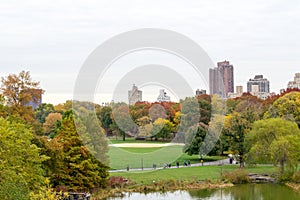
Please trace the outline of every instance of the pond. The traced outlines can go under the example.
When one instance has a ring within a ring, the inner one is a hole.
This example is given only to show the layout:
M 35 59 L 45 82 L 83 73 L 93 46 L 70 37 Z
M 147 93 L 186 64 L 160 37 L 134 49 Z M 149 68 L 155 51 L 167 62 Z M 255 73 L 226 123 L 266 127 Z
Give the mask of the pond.
M 179 199 L 190 200 L 198 199 L 205 200 L 280 200 L 284 199 L 289 200 L 300 200 L 300 193 L 295 192 L 290 188 L 284 185 L 276 184 L 245 184 L 243 185 L 238 185 L 233 187 L 221 189 L 209 189 L 201 190 L 183 191 L 179 191 L 162 193 L 158 192 L 145 194 L 137 193 L 125 193 L 123 197 L 113 197 L 106 199 L 109 200 L 162 200 L 166 199 L 179 200 Z

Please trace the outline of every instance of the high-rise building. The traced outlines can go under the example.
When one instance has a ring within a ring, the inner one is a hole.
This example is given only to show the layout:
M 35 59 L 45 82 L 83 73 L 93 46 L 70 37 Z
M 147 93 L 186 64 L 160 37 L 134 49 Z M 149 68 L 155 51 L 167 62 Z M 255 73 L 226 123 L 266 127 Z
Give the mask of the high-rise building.
M 234 91 L 234 76 L 233 69 L 234 71 L 233 65 L 230 64 L 230 62 L 225 60 L 225 61 L 217 63 L 217 68 L 210 69 L 209 72 L 209 80 L 210 94 L 218 94 L 222 96 L 223 97 L 228 97 L 228 93 L 233 93 Z
M 296 73 L 294 79 L 294 81 L 290 81 L 288 84 L 287 88 L 296 88 L 300 89 L 300 73 Z
M 137 102 L 142 101 L 142 91 L 137 89 L 139 88 L 133 84 L 132 90 L 129 90 L 128 93 L 128 97 L 129 105 L 133 105 Z
M 257 75 L 253 78 L 255 79 L 249 79 L 249 81 L 247 83 L 247 92 L 251 93 L 252 95 L 256 96 L 261 99 L 265 100 L 272 95 L 270 92 L 270 81 L 269 83 L 268 79 L 264 78 L 263 75 Z
M 257 75 L 253 78 L 255 79 L 249 79 L 249 81 L 247 83 L 247 92 L 254 93 L 255 93 L 261 92 L 270 93 L 270 85 L 269 80 L 263 77 L 263 75 Z
M 159 95 L 157 99 L 158 102 L 170 102 L 170 96 L 167 96 L 167 94 L 164 89 L 162 89 L 159 91 Z

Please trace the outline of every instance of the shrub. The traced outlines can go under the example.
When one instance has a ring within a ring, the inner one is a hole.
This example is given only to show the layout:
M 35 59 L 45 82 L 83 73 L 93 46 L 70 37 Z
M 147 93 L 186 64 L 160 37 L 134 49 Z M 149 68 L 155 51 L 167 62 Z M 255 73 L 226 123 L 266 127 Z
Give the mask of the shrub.
M 230 172 L 225 172 L 222 178 L 225 180 L 227 180 L 234 184 L 238 184 L 249 183 L 250 181 L 249 177 L 248 176 L 248 172 L 246 170 L 240 169 L 238 170 L 237 170 Z
M 124 187 L 124 185 L 129 184 L 131 181 L 129 179 L 119 176 L 113 176 L 109 178 L 107 182 L 107 186 L 113 188 Z
M 277 177 L 278 182 L 287 182 L 292 180 L 293 178 L 293 173 L 294 175 L 293 171 L 288 171 L 290 170 L 286 171 L 283 173 L 279 173 L 278 175 L 278 179 Z
M 299 183 L 300 183 L 300 171 L 298 171 L 294 173 L 292 177 L 292 182 Z

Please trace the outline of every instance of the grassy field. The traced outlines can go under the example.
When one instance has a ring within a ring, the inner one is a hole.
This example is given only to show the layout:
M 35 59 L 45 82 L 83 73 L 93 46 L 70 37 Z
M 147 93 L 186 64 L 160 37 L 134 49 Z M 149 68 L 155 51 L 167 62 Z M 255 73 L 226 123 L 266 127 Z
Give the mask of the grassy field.
M 190 156 L 182 152 L 182 146 L 167 146 L 165 147 L 159 147 L 141 148 L 129 147 L 131 148 L 117 147 L 110 147 L 109 153 L 110 161 L 110 167 L 113 169 L 125 169 L 128 164 L 130 168 L 142 168 L 142 164 L 144 168 L 152 168 L 154 162 L 158 167 L 162 167 L 166 163 L 170 163 L 175 167 L 177 160 L 182 166 L 184 161 L 190 160 L 191 164 L 200 163 L 199 155 L 194 155 Z M 213 161 L 218 160 L 223 158 L 221 157 L 215 156 L 213 157 L 205 157 L 203 162 Z
M 125 169 L 128 164 L 130 168 L 141 168 L 141 166 L 149 168 L 153 166 L 153 162 L 159 167 L 163 166 L 164 163 L 171 163 L 178 159 L 182 154 L 182 146 L 166 146 L 168 147 L 154 148 L 126 148 L 110 147 L 109 151 L 110 165 L 111 169 Z
M 176 168 L 157 170 L 153 171 L 137 172 L 118 172 L 110 173 L 110 176 L 120 176 L 125 177 L 130 179 L 138 184 L 149 184 L 154 181 L 173 180 L 194 180 L 192 179 L 199 180 L 216 180 L 220 179 L 221 166 L 202 166 L 200 167 L 188 167 Z M 271 174 L 275 172 L 277 168 L 270 166 L 255 166 L 257 167 L 252 167 L 244 168 L 250 173 L 258 173 Z M 227 171 L 231 171 L 239 169 L 238 165 L 223 165 L 222 168 L 223 173 Z

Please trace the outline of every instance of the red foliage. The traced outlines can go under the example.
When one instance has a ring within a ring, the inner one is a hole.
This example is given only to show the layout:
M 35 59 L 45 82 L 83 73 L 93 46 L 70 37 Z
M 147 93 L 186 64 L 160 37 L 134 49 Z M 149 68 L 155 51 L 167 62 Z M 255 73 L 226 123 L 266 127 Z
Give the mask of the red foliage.
M 272 102 L 274 102 L 281 97 L 282 97 L 287 94 L 293 92 L 300 92 L 300 89 L 296 88 L 288 88 L 285 90 L 281 91 L 281 93 L 276 95 L 274 95 L 268 98 L 264 101 L 264 105 L 270 105 L 274 103 Z

